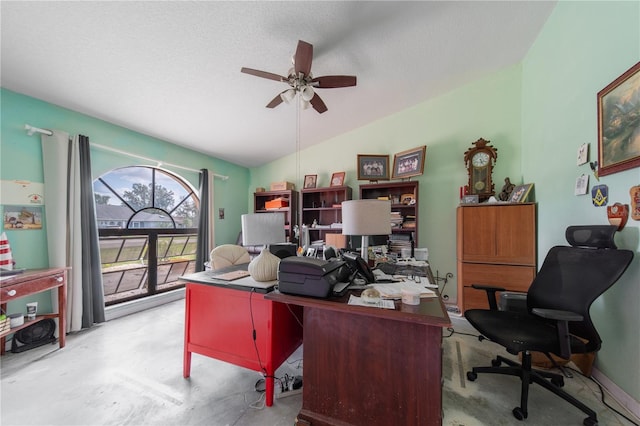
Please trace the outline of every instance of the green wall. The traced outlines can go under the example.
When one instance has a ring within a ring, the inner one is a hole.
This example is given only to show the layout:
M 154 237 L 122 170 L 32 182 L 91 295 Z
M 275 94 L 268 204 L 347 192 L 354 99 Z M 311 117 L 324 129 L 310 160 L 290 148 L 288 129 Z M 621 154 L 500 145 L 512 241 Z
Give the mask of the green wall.
M 568 224 L 607 224 L 606 207 L 594 207 L 588 195 L 574 196 L 575 179 L 582 174 L 590 174 L 590 185 L 605 184 L 609 189 L 610 202 L 630 203 L 629 187 L 640 184 L 640 167 L 602 177 L 596 181 L 588 165 L 576 166 L 577 148 L 584 143 L 589 143 L 591 161 L 597 161 L 597 93 L 640 60 L 640 2 L 607 2 L 559 2 L 523 62 L 522 147 L 522 170 L 526 180 L 535 183 L 539 217 L 539 260 L 552 245 L 563 243 L 563 231 Z M 629 219 L 627 225 L 616 237 L 617 246 L 634 250 L 636 254 L 633 263 L 620 281 L 593 304 L 591 311 L 603 340 L 603 346 L 597 357 L 596 367 L 636 400 L 640 400 L 640 334 L 637 329 L 640 322 L 640 222 Z
M 43 183 L 42 149 L 39 135 L 28 136 L 24 128 L 25 123 L 41 128 L 62 130 L 72 134 L 83 134 L 90 137 L 91 142 L 150 158 L 193 169 L 207 168 L 218 174 L 230 176 L 228 180 L 214 179 L 215 227 L 215 244 L 235 243 L 240 227 L 240 216 L 248 211 L 248 202 L 237 194 L 246 194 L 249 180 L 249 170 L 245 168 L 154 138 L 143 135 L 115 125 L 17 93 L 2 89 L 0 93 L 1 111 L 0 180 L 25 180 Z M 30 231 L 6 231 L 18 267 L 31 268 L 48 267 L 46 231 L 46 198 L 55 195 L 45 194 L 44 230 Z M 134 165 L 155 164 L 92 147 L 92 171 L 94 178 L 113 168 Z M 199 185 L 199 173 L 166 167 L 188 181 L 197 189 Z M 46 293 L 38 297 L 39 307 L 44 312 L 51 309 L 50 299 Z M 26 311 L 21 300 L 8 307 L 11 312 Z M 217 208 L 225 208 L 225 220 L 219 220 Z
M 467 181 L 462 154 L 479 136 L 488 139 L 499 151 L 493 178 L 498 192 L 506 175 L 516 184 L 533 182 L 538 209 L 538 263 L 542 260 L 551 246 L 564 243 L 564 229 L 571 224 L 607 224 L 606 209 L 593 207 L 589 196 L 574 196 L 575 179 L 580 175 L 591 172 L 588 165 L 576 166 L 577 147 L 586 142 L 590 144 L 592 162 L 597 156 L 596 93 L 640 59 L 640 2 L 575 2 L 559 2 L 525 59 L 518 65 L 485 77 L 449 93 L 304 150 L 300 154 L 300 175 L 319 174 L 319 186 L 327 186 L 331 172 L 347 171 L 347 185 L 352 186 L 356 199 L 358 185 L 356 167 L 357 154 L 391 154 L 422 145 L 427 145 L 425 174 L 417 178 L 420 184 L 419 246 L 429 248 L 429 258 L 435 273 L 455 272 L 455 209 L 458 204 L 458 188 Z M 616 238 L 618 246 L 636 251 L 636 257 L 626 274 L 609 292 L 594 303 L 592 312 L 604 342 L 596 361 L 597 368 L 637 402 L 640 398 L 640 334 L 637 330 L 640 314 L 637 305 L 640 300 L 640 222 L 630 220 Z M 251 204 L 253 189 L 282 179 L 301 184 L 296 175 L 296 156 L 292 155 L 251 170 L 249 198 Z M 640 168 L 630 170 L 601 178 L 599 183 L 608 184 L 612 202 L 630 203 L 629 188 L 640 183 Z M 457 297 L 455 276 L 443 292 L 454 301 Z

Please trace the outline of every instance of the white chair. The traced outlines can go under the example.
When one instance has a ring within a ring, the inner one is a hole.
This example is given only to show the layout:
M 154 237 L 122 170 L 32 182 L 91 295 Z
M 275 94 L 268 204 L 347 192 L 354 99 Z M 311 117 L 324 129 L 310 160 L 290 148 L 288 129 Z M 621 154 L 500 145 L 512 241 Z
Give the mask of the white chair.
M 217 270 L 226 267 L 238 264 L 247 263 L 251 261 L 248 251 L 243 247 L 232 244 L 224 244 L 214 248 L 210 254 L 210 263 L 213 270 Z

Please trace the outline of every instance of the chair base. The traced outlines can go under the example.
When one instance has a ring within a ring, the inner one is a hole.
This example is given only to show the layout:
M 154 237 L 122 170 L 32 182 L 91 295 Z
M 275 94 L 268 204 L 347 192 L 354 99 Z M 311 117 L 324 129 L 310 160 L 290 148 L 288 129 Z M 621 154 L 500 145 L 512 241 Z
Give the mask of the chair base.
M 589 416 L 582 422 L 586 426 L 597 426 L 597 416 L 595 412 L 571 395 L 560 388 L 564 385 L 563 375 L 537 370 L 531 368 L 531 361 L 532 357 L 530 352 L 524 352 L 522 355 L 522 365 L 509 359 L 499 356 L 494 359 L 491 367 L 474 367 L 471 371 L 467 372 L 467 379 L 470 381 L 476 381 L 478 373 L 489 373 L 516 376 L 521 378 L 521 399 L 520 406 L 513 409 L 513 415 L 519 420 L 525 420 L 528 416 L 527 406 L 529 383 L 536 383 L 560 397 L 582 411 Z M 500 366 L 505 363 L 508 366 Z

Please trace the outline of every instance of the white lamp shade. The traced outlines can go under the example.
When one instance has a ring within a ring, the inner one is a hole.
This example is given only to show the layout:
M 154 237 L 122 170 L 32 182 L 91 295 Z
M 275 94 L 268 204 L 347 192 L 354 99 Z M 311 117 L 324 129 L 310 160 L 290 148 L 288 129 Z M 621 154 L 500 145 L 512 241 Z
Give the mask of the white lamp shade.
M 315 93 L 313 87 L 307 85 L 302 89 L 301 94 L 302 99 L 306 101 L 310 101 L 313 97 Z
M 286 242 L 284 213 L 255 213 L 251 214 L 245 214 L 241 216 L 242 236 L 242 243 L 244 246 L 253 245 L 265 245 Z
M 284 91 L 280 96 L 283 101 L 287 104 L 288 104 L 295 98 L 296 94 L 295 90 L 293 89 L 289 89 L 285 91 Z
M 374 200 L 366 199 L 364 200 L 351 200 L 342 202 L 342 234 L 347 235 L 356 235 L 363 236 L 391 234 L 391 202 L 384 200 Z

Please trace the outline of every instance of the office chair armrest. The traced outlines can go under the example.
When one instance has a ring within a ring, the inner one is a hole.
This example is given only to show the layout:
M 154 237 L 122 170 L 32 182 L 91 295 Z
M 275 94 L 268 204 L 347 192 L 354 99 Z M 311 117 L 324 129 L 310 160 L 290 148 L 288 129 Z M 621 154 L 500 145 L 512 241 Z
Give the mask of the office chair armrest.
M 475 289 L 482 290 L 486 292 L 490 310 L 498 310 L 497 303 L 496 292 L 501 292 L 507 289 L 499 287 L 477 284 L 472 284 L 471 287 Z
M 569 359 L 571 355 L 570 335 L 568 327 L 568 321 L 582 321 L 583 316 L 574 312 L 549 309 L 533 308 L 532 313 L 543 318 L 555 320 L 560 351 L 557 355 L 558 355 L 565 359 Z
M 550 319 L 560 321 L 583 321 L 583 316 L 579 314 L 570 311 L 566 311 L 550 309 L 534 308 L 531 312 L 543 318 Z

